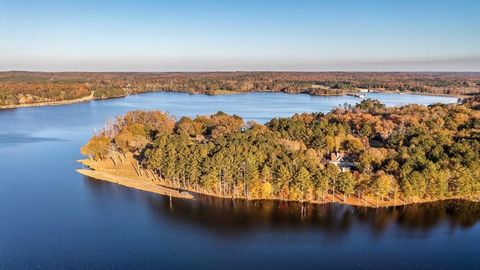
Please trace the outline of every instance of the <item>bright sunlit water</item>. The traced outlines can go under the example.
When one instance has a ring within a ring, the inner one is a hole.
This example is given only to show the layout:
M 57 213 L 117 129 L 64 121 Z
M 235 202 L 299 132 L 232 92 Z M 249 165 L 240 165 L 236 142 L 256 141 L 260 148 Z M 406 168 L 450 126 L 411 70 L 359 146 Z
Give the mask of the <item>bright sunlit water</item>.
M 90 179 L 74 172 L 80 166 L 75 160 L 82 158 L 78 150 L 90 137 L 94 129 L 100 129 L 106 120 L 131 110 L 148 109 L 167 111 L 176 116 L 206 114 L 222 111 L 237 114 L 248 120 L 265 122 L 274 117 L 284 117 L 303 112 L 326 112 L 336 106 L 361 101 L 354 97 L 320 97 L 274 93 L 258 93 L 224 96 L 193 95 L 174 93 L 150 93 L 123 98 L 53 107 L 37 107 L 0 111 L 0 269 L 280 269 L 304 268 L 315 269 L 479 269 L 480 239 L 480 206 L 474 203 L 452 202 L 373 210 L 337 205 L 308 205 L 306 214 L 302 217 L 299 204 L 276 202 L 245 202 L 198 197 L 195 201 L 173 200 L 171 204 L 164 197 Z M 423 104 L 456 102 L 456 98 L 412 95 L 369 94 L 390 106 L 412 103 Z

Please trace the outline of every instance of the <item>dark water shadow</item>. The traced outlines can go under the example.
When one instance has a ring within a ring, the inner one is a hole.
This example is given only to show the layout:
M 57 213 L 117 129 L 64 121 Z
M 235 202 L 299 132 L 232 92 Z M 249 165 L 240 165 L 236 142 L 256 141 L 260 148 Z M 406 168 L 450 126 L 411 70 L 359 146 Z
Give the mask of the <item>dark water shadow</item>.
M 394 225 L 398 232 L 407 232 L 413 236 L 424 234 L 440 226 L 446 226 L 451 230 L 472 228 L 480 219 L 480 203 L 456 200 L 376 209 L 350 206 L 332 203 L 326 204 L 314 204 L 295 202 L 271 201 L 254 201 L 223 199 L 202 195 L 196 195 L 195 200 L 187 200 L 174 198 L 170 201 L 168 197 L 140 191 L 140 198 L 151 213 L 153 218 L 162 224 L 166 221 L 193 226 L 197 228 L 223 234 L 239 234 L 265 230 L 312 230 L 321 232 L 328 236 L 336 237 L 347 233 L 360 226 L 367 228 L 373 235 L 380 235 Z M 109 196 L 113 194 L 118 195 L 118 188 L 124 189 L 123 197 L 127 200 L 131 200 L 131 189 L 106 182 L 95 180 L 85 177 L 87 185 L 95 196 Z

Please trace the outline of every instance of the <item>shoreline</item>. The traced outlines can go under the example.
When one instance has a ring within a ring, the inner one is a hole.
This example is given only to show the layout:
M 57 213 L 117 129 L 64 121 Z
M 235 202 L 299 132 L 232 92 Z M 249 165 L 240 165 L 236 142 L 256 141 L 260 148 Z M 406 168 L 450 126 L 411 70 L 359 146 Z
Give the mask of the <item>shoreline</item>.
M 117 168 L 100 168 L 100 162 L 93 162 L 88 159 L 76 160 L 87 168 L 77 169 L 76 172 L 94 179 L 114 183 L 123 186 L 157 194 L 161 195 L 187 199 L 193 199 L 193 196 L 187 192 L 182 192 L 183 190 L 172 188 L 161 184 L 149 175 L 143 175 L 141 176 L 137 175 L 133 169 L 126 169 L 128 163 L 125 167 L 123 162 L 121 162 L 124 174 L 119 174 Z M 113 162 L 112 161 L 104 163 L 111 167 Z
M 22 108 L 34 107 L 53 106 L 67 105 L 71 104 L 87 102 L 95 100 L 94 96 L 94 92 L 93 92 L 88 96 L 86 96 L 78 99 L 66 100 L 59 101 L 45 102 L 41 102 L 28 104 L 24 104 L 4 105 L 0 106 L 0 110 L 4 110 Z
M 219 90 L 215 90 L 214 89 L 213 94 L 206 93 L 206 95 L 214 95 L 212 96 L 219 95 L 231 95 L 244 94 L 249 92 L 232 91 L 228 90 L 218 89 Z
M 122 98 L 127 96 L 130 94 L 109 97 L 101 98 L 95 98 L 92 91 L 91 96 L 87 96 L 82 98 L 70 100 L 57 101 L 26 104 L 0 105 L 0 111 L 3 110 L 34 107 L 53 106 L 58 106 L 65 105 L 88 102 L 96 100 L 107 100 L 117 98 Z M 246 92 L 232 91 L 232 93 L 216 93 L 212 95 L 207 93 L 191 93 L 184 91 L 167 91 L 161 90 L 159 91 L 153 90 L 139 93 L 131 94 L 136 95 L 142 94 L 159 92 L 170 93 L 179 93 L 207 95 L 214 96 L 229 95 L 233 95 L 253 93 L 283 93 L 295 95 L 296 94 L 306 94 L 302 92 L 298 93 L 288 93 L 280 91 L 250 91 Z M 458 99 L 463 99 L 468 98 L 474 96 L 462 95 L 447 94 L 431 93 L 422 93 L 403 91 L 376 91 L 371 93 L 402 94 L 420 95 L 429 96 L 454 97 Z M 317 95 L 309 94 L 307 95 L 316 96 L 326 97 L 335 96 L 347 96 L 352 92 L 348 92 L 343 94 L 331 94 Z
M 459 99 L 463 99 L 471 97 L 473 97 L 476 95 L 457 94 L 448 94 L 436 93 L 420 92 L 404 91 L 400 91 L 396 90 L 398 91 L 387 91 L 371 92 L 374 93 L 382 93 L 401 94 L 407 94 L 425 96 L 429 96 L 448 97 L 454 97 Z
M 125 175 L 109 172 L 113 169 L 105 169 L 100 167 L 97 162 L 93 162 L 87 159 L 77 161 L 90 169 L 77 169 L 76 171 L 81 174 L 98 180 L 105 181 L 131 188 L 162 195 L 185 199 L 195 199 L 190 193 L 198 194 L 225 199 L 240 199 L 250 201 L 270 200 L 305 203 L 320 204 L 336 203 L 346 205 L 360 207 L 373 208 L 392 207 L 419 204 L 451 200 L 461 200 L 479 203 L 480 199 L 452 197 L 437 199 L 425 199 L 406 202 L 399 199 L 391 201 L 377 201 L 377 199 L 365 197 L 367 198 L 348 197 L 344 202 L 342 193 L 334 195 L 330 194 L 326 194 L 325 199 L 321 201 L 315 200 L 286 200 L 275 198 L 256 198 L 252 199 L 241 197 L 222 196 L 187 188 L 180 189 L 161 181 L 153 179 L 152 177 Z M 182 192 L 183 191 L 188 191 L 188 193 Z

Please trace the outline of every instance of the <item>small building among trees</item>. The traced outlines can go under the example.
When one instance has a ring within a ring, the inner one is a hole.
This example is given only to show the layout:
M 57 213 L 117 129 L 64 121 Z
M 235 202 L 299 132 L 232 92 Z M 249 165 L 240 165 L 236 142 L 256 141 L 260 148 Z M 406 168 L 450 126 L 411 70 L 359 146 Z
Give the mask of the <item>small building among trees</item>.
M 343 153 L 334 152 L 330 154 L 330 159 L 328 162 L 333 164 L 337 166 L 342 172 L 346 172 L 351 171 L 351 169 L 355 167 L 353 162 Z

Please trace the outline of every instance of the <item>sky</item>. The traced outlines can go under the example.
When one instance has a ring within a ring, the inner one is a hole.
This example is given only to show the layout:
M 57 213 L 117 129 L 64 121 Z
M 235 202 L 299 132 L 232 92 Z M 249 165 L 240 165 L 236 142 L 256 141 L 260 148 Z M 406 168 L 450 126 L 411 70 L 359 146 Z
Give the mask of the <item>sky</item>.
M 254 0 L 196 0 L 155 1 L 139 0 L 131 1 L 93 0 L 73 1 L 0 0 L 0 70 L 63 71 L 225 71 L 248 70 L 293 71 L 480 71 L 480 0 L 342 0 L 320 1 L 294 0 L 288 1 Z

